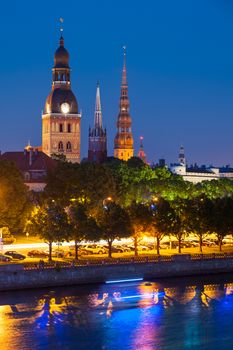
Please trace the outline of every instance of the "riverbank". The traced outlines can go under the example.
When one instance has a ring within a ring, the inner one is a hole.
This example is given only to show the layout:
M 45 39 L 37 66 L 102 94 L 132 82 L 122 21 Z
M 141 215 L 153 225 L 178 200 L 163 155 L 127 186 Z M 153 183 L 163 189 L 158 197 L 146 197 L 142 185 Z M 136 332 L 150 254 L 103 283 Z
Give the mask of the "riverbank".
M 103 261 L 98 264 L 74 265 L 57 265 L 59 264 L 44 266 L 25 266 L 21 264 L 2 265 L 0 268 L 0 291 L 25 289 L 46 287 L 67 286 L 82 284 L 101 283 L 106 283 L 107 281 L 116 280 L 140 278 L 146 280 L 159 278 L 178 277 L 205 275 L 224 273 L 229 273 L 233 272 L 233 255 L 214 257 L 208 256 L 194 259 L 189 255 L 176 255 L 167 259 L 160 259 L 159 257 L 152 259 L 146 259 L 122 261 Z

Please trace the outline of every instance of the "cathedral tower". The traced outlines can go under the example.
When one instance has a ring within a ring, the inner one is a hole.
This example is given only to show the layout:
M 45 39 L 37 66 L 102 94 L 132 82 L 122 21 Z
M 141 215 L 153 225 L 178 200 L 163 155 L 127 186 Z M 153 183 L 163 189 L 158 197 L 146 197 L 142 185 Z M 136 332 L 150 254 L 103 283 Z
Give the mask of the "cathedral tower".
M 70 71 L 69 62 L 69 54 L 64 45 L 64 39 L 62 35 L 62 28 L 61 30 L 61 35 L 59 44 L 60 44 L 54 55 L 54 66 L 52 70 L 52 89 L 46 100 L 42 117 L 42 151 L 48 155 L 59 154 L 65 155 L 67 160 L 73 162 L 80 162 L 80 122 L 81 116 L 78 111 L 78 106 L 76 98 L 71 89 Z
M 100 99 L 100 90 L 99 83 L 97 83 L 96 98 L 95 108 L 94 121 L 94 125 L 93 129 L 89 128 L 89 139 L 88 156 L 88 160 L 91 162 L 101 163 L 105 161 L 107 157 L 107 138 L 106 129 L 103 129 L 102 120 L 101 100 Z
M 126 67 L 126 53 L 124 47 L 124 59 L 122 75 L 121 93 L 120 100 L 120 106 L 119 104 L 120 109 L 117 122 L 117 133 L 115 137 L 114 144 L 114 157 L 127 161 L 129 159 L 134 155 L 133 141 L 133 137 L 131 127 L 131 118 L 129 112 L 128 86 L 127 82 Z

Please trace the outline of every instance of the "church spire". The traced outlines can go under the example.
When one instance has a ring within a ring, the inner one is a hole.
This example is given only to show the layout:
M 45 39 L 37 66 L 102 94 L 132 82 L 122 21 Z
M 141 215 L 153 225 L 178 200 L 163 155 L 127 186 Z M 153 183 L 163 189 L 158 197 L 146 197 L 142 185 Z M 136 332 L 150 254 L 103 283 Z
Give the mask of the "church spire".
M 122 80 L 121 84 L 120 105 L 119 103 L 120 110 L 118 115 L 117 126 L 117 133 L 115 137 L 114 144 L 114 157 L 121 159 L 126 161 L 132 157 L 134 153 L 133 144 L 133 137 L 131 127 L 132 121 L 131 123 L 131 118 L 129 112 L 128 86 L 127 82 L 126 61 L 126 48 L 124 47 L 123 57 L 123 61 Z
M 100 91 L 100 87 L 99 82 L 97 82 L 96 97 L 95 107 L 94 124 L 95 128 L 102 128 L 102 113 L 101 106 Z
M 183 165 L 187 164 L 186 163 L 185 155 L 184 150 L 184 148 L 181 144 L 179 154 L 179 163 Z
M 128 85 L 127 84 L 127 78 L 126 63 L 126 46 L 123 46 L 123 63 L 122 78 L 122 86 Z
M 96 95 L 95 105 L 94 122 L 94 126 L 93 128 L 89 128 L 89 136 L 88 157 L 88 161 L 92 162 L 101 163 L 105 161 L 107 157 L 107 138 L 106 129 L 103 129 L 102 118 L 101 100 L 100 97 L 100 89 L 99 82 L 97 82 Z
M 140 136 L 140 146 L 138 154 L 138 156 L 142 161 L 146 163 L 146 155 L 144 151 L 143 140 L 143 136 Z

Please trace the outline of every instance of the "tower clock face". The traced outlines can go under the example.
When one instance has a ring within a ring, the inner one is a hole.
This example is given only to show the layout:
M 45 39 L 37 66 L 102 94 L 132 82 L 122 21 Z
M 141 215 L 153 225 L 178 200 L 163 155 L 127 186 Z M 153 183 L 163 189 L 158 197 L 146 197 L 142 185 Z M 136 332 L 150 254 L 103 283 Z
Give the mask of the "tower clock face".
M 61 106 L 61 110 L 63 114 L 65 114 L 69 113 L 70 109 L 70 107 L 68 103 L 66 102 L 64 103 L 62 103 Z

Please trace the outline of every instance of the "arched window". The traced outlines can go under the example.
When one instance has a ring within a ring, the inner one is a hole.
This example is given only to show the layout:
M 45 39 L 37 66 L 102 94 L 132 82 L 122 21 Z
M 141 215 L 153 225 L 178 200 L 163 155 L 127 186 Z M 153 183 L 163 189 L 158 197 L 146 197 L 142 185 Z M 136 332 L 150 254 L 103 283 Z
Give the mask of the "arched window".
M 69 141 L 68 140 L 66 147 L 67 152 L 71 152 L 72 150 L 71 142 Z
M 59 132 L 63 132 L 63 124 L 59 124 Z
M 58 150 L 59 152 L 63 152 L 64 151 L 63 146 L 63 144 L 61 140 L 58 145 Z
M 70 122 L 67 126 L 67 132 L 70 133 L 71 133 L 71 126 Z

